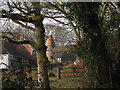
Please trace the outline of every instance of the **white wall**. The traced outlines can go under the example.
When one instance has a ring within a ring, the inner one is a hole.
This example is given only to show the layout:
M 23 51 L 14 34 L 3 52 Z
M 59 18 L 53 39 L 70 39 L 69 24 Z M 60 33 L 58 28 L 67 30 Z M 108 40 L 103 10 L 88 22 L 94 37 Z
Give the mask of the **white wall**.
M 10 60 L 12 59 L 12 55 L 6 54 L 0 54 L 0 69 L 8 69 L 10 66 Z

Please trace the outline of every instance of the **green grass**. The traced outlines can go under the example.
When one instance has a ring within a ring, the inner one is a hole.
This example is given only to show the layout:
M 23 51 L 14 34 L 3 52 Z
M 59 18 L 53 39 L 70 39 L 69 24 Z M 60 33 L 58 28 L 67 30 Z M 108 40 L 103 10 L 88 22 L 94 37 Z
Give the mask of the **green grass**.
M 83 78 L 81 77 L 77 77 L 73 78 L 62 78 L 58 80 L 55 82 L 50 83 L 51 87 L 56 88 L 63 88 L 61 89 L 65 88 L 69 88 L 67 89 L 72 88 L 82 88 L 84 83 L 83 82 Z
M 64 78 L 60 80 L 63 81 L 69 81 L 78 80 L 82 80 L 84 78 L 76 77 L 74 78 Z

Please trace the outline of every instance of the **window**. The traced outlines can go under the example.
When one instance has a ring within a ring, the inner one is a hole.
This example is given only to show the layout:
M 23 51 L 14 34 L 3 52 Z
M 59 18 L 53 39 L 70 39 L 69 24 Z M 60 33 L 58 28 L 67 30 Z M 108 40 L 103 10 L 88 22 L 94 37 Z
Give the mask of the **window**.
M 61 62 L 62 61 L 61 58 L 58 58 L 58 62 Z

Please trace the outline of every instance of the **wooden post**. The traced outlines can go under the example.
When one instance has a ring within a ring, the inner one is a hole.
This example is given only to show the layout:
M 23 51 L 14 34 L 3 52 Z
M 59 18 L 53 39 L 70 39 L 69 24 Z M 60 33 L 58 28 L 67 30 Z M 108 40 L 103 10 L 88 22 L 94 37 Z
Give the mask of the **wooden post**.
M 61 77 L 60 68 L 58 66 L 57 71 L 57 79 L 61 79 Z

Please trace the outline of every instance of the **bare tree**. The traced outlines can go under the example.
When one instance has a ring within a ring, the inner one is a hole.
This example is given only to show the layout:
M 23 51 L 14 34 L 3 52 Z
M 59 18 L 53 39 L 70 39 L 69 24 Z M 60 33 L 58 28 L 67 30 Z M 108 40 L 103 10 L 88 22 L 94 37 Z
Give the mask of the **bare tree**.
M 76 41 L 74 32 L 72 31 L 70 27 L 66 27 L 65 25 L 55 24 L 46 24 L 45 27 L 46 31 L 46 35 L 52 35 L 55 43 L 57 45 L 66 45 L 75 43 Z
M 33 42 L 29 40 L 25 40 L 25 39 L 18 41 L 20 40 L 14 40 L 14 38 L 12 39 L 6 36 L 4 36 L 2 37 L 6 39 L 10 42 L 18 44 L 26 44 L 26 43 L 31 45 L 36 49 L 37 55 L 37 59 L 38 75 L 38 81 L 40 85 L 41 90 L 42 89 L 45 88 L 49 90 L 50 89 L 48 77 L 47 62 L 48 61 L 46 55 L 45 37 L 45 31 L 43 23 L 44 17 L 45 16 L 41 13 L 43 13 L 43 9 L 42 4 L 44 3 L 36 2 L 15 2 L 17 3 L 13 2 L 6 2 L 6 6 L 8 7 L 7 9 L 3 9 L 2 12 L 2 18 L 6 18 L 12 20 L 13 22 L 18 24 L 22 26 L 23 27 L 27 28 L 34 32 L 35 32 L 35 41 L 37 42 Z M 34 25 L 35 26 L 26 25 L 26 23 L 30 23 Z

